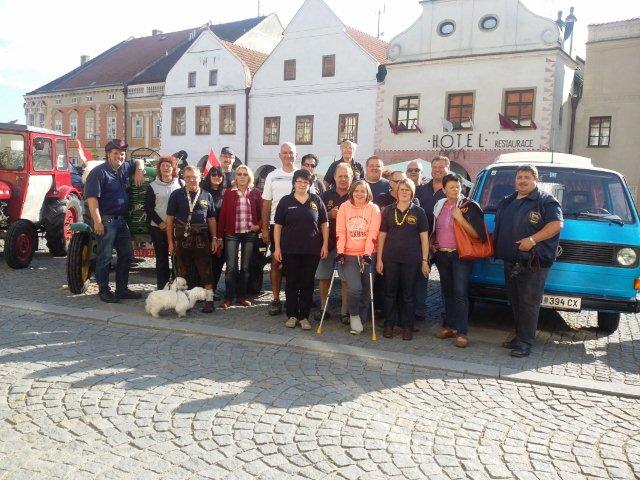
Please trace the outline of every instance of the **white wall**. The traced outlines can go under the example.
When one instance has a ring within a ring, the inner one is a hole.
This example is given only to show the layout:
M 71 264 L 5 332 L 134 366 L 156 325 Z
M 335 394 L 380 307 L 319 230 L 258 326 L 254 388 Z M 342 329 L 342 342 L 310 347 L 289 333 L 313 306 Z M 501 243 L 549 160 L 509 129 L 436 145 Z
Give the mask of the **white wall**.
M 261 23 L 239 38 L 234 43 L 243 47 L 268 54 L 272 51 L 282 38 L 283 27 L 277 15 L 274 13 L 267 16 Z
M 300 115 L 314 115 L 313 145 L 298 145 L 299 156 L 310 152 L 324 158 L 339 155 L 338 138 L 338 114 L 359 113 L 357 158 L 363 159 L 374 152 L 373 139 L 375 116 L 377 62 L 346 33 L 344 26 L 322 0 L 307 0 L 287 27 L 282 40 L 254 76 L 250 97 L 249 163 L 255 167 L 267 163 L 280 164 L 277 155 L 280 147 L 263 145 L 263 133 L 264 117 L 281 116 L 280 143 L 295 140 L 295 116 Z M 322 56 L 335 54 L 335 77 L 322 77 Z M 296 80 L 284 81 L 284 60 L 296 59 Z
M 212 32 L 206 29 L 168 73 L 165 85 L 165 94 L 162 99 L 162 114 L 163 122 L 161 142 L 161 152 L 174 152 L 184 149 L 189 155 L 189 163 L 195 163 L 212 148 L 218 153 L 223 146 L 231 146 L 239 157 L 244 160 L 245 156 L 245 119 L 246 99 L 245 90 L 250 79 L 248 70 L 242 62 L 224 46 Z M 236 131 L 234 135 L 219 135 L 219 105 L 236 105 Z M 210 106 L 211 118 L 211 135 L 195 135 L 196 117 L 195 106 Z M 172 111 L 173 107 L 186 107 L 186 135 L 181 136 L 171 135 Z M 209 86 L 209 70 L 218 69 L 218 86 Z M 196 88 L 188 88 L 188 73 L 196 71 Z

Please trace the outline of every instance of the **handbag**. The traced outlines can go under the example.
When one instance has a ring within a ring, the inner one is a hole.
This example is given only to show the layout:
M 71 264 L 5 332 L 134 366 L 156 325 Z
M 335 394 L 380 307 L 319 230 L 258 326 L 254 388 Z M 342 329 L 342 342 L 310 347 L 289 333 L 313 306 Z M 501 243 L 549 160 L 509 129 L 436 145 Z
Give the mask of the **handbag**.
M 493 240 L 487 229 L 486 224 L 483 224 L 485 230 L 486 238 L 484 242 L 480 239 L 472 238 L 457 221 L 454 221 L 454 233 L 457 245 L 457 252 L 460 259 L 465 260 L 473 260 L 492 257 L 494 256 Z

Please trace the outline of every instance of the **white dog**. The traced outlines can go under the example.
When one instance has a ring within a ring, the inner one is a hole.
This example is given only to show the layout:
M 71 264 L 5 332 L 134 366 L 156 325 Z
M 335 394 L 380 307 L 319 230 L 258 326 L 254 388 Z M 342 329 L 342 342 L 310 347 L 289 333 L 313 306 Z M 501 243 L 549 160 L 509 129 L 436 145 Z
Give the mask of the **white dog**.
M 177 277 L 172 280 L 171 280 L 164 286 L 163 290 L 170 290 L 174 291 L 183 290 L 187 290 L 188 286 L 187 281 L 182 277 Z
M 194 287 L 193 289 L 184 291 L 174 290 L 159 290 L 151 292 L 148 296 L 145 303 L 145 311 L 158 319 L 160 312 L 164 309 L 174 308 L 179 317 L 184 317 L 187 311 L 193 307 L 197 301 L 204 301 L 206 298 L 206 290 L 201 287 Z

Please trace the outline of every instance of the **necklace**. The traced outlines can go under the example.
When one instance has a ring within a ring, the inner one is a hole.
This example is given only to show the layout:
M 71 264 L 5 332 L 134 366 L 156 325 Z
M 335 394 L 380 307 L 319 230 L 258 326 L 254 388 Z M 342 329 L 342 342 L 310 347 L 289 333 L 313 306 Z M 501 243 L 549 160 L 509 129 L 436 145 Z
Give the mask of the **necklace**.
M 401 220 L 398 219 L 398 207 L 396 202 L 394 209 L 394 216 L 395 224 L 398 226 L 402 226 L 404 223 L 408 215 L 411 206 L 408 207 Z
M 195 194 L 193 201 L 191 200 L 189 192 L 185 186 L 185 193 L 188 203 L 189 209 L 189 213 L 186 224 L 184 233 L 184 237 L 188 237 L 190 233 L 191 227 L 191 220 L 194 208 L 199 197 L 200 193 L 200 188 L 198 188 Z

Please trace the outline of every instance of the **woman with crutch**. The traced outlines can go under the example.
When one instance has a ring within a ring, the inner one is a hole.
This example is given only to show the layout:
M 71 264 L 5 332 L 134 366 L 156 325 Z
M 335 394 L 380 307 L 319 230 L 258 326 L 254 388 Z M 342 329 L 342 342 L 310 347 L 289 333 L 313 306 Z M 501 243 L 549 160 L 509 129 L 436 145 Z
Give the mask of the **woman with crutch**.
M 312 176 L 309 171 L 302 169 L 294 172 L 292 181 L 293 187 L 292 193 L 281 198 L 277 206 L 274 219 L 274 257 L 278 262 L 282 262 L 286 279 L 285 290 L 287 319 L 284 326 L 294 329 L 299 322 L 303 330 L 311 330 L 309 315 L 314 287 L 314 276 L 320 259 L 327 257 L 329 230 L 327 212 L 325 206 L 320 197 L 309 192 Z
M 416 276 L 419 270 L 426 277 L 429 273 L 429 243 L 428 238 L 429 226 L 427 217 L 423 209 L 412 203 L 415 192 L 415 186 L 412 180 L 404 179 L 398 181 L 396 202 L 384 208 L 381 215 L 381 224 L 378 242 L 377 271 L 384 277 L 385 319 L 383 334 L 384 338 L 391 338 L 400 312 L 402 316 L 403 340 L 412 340 L 415 317 L 414 308 L 415 303 L 414 286 Z M 397 296 L 399 287 L 402 293 L 399 300 Z
M 379 207 L 372 202 L 373 198 L 369 185 L 363 180 L 355 180 L 349 190 L 349 200 L 340 205 L 336 221 L 337 251 L 336 261 L 339 265 L 340 278 L 348 284 L 348 303 L 350 323 L 350 330 L 352 334 L 360 334 L 363 330 L 362 322 L 367 320 L 371 287 L 370 283 L 371 273 L 370 268 L 376 249 L 376 245 L 381 221 Z

